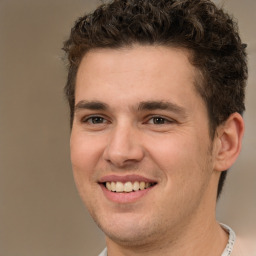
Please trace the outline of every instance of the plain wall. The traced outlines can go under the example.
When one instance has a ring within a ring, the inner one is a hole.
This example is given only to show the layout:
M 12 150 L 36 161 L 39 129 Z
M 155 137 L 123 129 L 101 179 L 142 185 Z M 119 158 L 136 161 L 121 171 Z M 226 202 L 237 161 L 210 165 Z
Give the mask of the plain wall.
M 80 199 L 74 185 L 69 157 L 69 116 L 67 104 L 64 98 L 63 89 L 66 77 L 66 70 L 62 60 L 62 42 L 67 38 L 76 18 L 93 9 L 100 2 L 96 1 L 73 0 L 0 0 L 0 256 L 83 256 L 97 255 L 104 246 L 104 236 L 91 219 Z M 242 152 L 237 162 L 229 172 L 226 185 L 221 199 L 218 205 L 217 214 L 219 220 L 233 227 L 239 236 L 251 238 L 256 235 L 256 174 L 255 170 L 256 144 L 255 128 L 256 124 L 256 89 L 255 85 L 256 77 L 255 71 L 256 65 L 256 35 L 255 31 L 256 17 L 256 0 L 228 0 L 226 1 L 214 1 L 224 4 L 225 8 L 238 19 L 243 41 L 248 44 L 249 64 L 250 75 L 247 90 L 247 110 L 245 115 L 246 129 Z

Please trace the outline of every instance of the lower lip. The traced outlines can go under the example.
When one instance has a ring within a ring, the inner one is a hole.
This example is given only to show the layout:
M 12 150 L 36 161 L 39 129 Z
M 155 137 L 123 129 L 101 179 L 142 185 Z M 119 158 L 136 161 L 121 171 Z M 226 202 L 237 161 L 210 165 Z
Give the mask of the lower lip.
M 128 203 L 132 203 L 137 201 L 148 194 L 154 187 L 154 186 L 148 188 L 143 190 L 133 191 L 135 192 L 130 192 L 126 193 L 126 192 L 121 193 L 113 192 L 109 191 L 103 184 L 100 184 L 101 187 L 103 192 L 107 199 L 108 199 L 113 202 L 117 203 L 121 203 L 123 204 Z

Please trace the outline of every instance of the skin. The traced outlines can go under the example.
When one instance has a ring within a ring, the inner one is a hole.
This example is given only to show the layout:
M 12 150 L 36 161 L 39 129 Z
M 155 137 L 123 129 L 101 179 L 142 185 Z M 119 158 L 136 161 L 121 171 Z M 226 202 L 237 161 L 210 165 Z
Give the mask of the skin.
M 189 62 L 189 51 L 161 46 L 143 46 L 135 45 L 129 48 L 92 50 L 85 55 L 80 65 L 77 76 L 75 98 L 76 107 L 70 141 L 71 147 L 71 158 L 76 185 L 83 200 L 93 218 L 106 235 L 108 255 L 221 255 L 227 242 L 228 236 L 215 220 L 216 195 L 218 181 L 221 171 L 228 169 L 239 154 L 243 129 L 243 119 L 236 113 L 218 128 L 214 141 L 210 139 L 206 106 L 195 88 L 197 71 Z M 117 202 L 106 196 L 100 182 L 110 175 L 114 175 L 127 180 L 127 175 L 139 175 L 157 183 L 146 194 L 131 201 L 124 192 L 120 195 L 121 201 Z M 169 107 L 161 107 L 162 102 Z

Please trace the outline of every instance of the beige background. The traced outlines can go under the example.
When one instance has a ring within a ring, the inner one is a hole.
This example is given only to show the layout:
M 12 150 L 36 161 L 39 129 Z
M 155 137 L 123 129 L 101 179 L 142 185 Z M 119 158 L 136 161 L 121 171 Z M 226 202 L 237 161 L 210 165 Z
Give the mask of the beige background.
M 70 29 L 75 19 L 79 16 L 95 7 L 99 1 L 68 0 L 0 0 L 0 256 L 83 256 L 97 255 L 104 246 L 104 237 L 91 220 L 79 198 L 73 181 L 69 157 L 69 142 L 68 111 L 63 92 L 66 75 L 65 69 L 61 59 L 62 53 L 61 49 L 63 40 L 67 38 Z M 255 31 L 256 21 L 256 0 L 228 0 L 226 1 L 214 1 L 224 5 L 239 21 L 242 38 L 248 45 L 250 76 L 247 91 L 247 111 L 245 117 L 247 127 L 241 156 L 230 172 L 223 196 L 218 205 L 217 214 L 219 220 L 230 225 L 243 237 L 256 235 L 256 226 L 255 222 L 256 210 L 256 176 L 254 159 L 256 155 L 256 138 L 255 134 L 256 120 L 255 107 L 256 97 L 255 76 L 256 60 L 256 35 Z

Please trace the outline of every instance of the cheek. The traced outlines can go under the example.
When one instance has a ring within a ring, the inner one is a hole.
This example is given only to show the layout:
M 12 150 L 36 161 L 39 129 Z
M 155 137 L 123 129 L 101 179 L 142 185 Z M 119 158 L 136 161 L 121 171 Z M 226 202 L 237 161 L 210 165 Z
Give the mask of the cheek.
M 175 135 L 171 135 L 164 139 L 157 142 L 155 141 L 151 141 L 151 146 L 148 150 L 150 156 L 157 165 L 163 172 L 166 181 L 172 188 L 175 187 L 178 189 L 184 188 L 189 186 L 194 187 L 192 186 L 198 187 L 199 180 L 202 180 L 202 175 L 206 174 L 204 171 L 207 165 L 209 155 L 204 152 L 208 152 L 206 151 L 207 145 L 206 141 L 195 140 L 195 137 L 190 136 L 190 137 L 184 134 Z
M 74 176 L 77 184 L 80 180 L 82 184 L 85 180 L 89 181 L 89 180 L 93 179 L 93 175 L 96 167 L 98 164 L 102 154 L 102 146 L 99 139 L 95 137 L 90 136 L 86 136 L 82 133 L 78 133 L 72 132 L 70 140 L 70 146 L 71 160 Z
M 92 193 L 92 191 L 96 191 L 98 186 L 96 180 L 97 172 L 96 170 L 101 158 L 101 147 L 96 138 L 94 138 L 87 136 L 83 133 L 78 133 L 72 132 L 70 140 L 70 146 L 71 160 L 73 172 L 74 180 L 76 184 L 77 189 L 80 195 L 86 206 L 91 207 L 89 206 L 95 202 L 95 193 Z
M 174 134 L 167 137 L 153 139 L 149 145 L 148 143 L 148 152 L 150 153 L 150 157 L 156 162 L 157 162 L 161 169 L 170 169 L 174 171 L 180 166 L 181 167 L 190 163 L 190 165 L 194 158 L 197 150 L 196 146 L 187 136 L 183 135 L 174 135 Z

